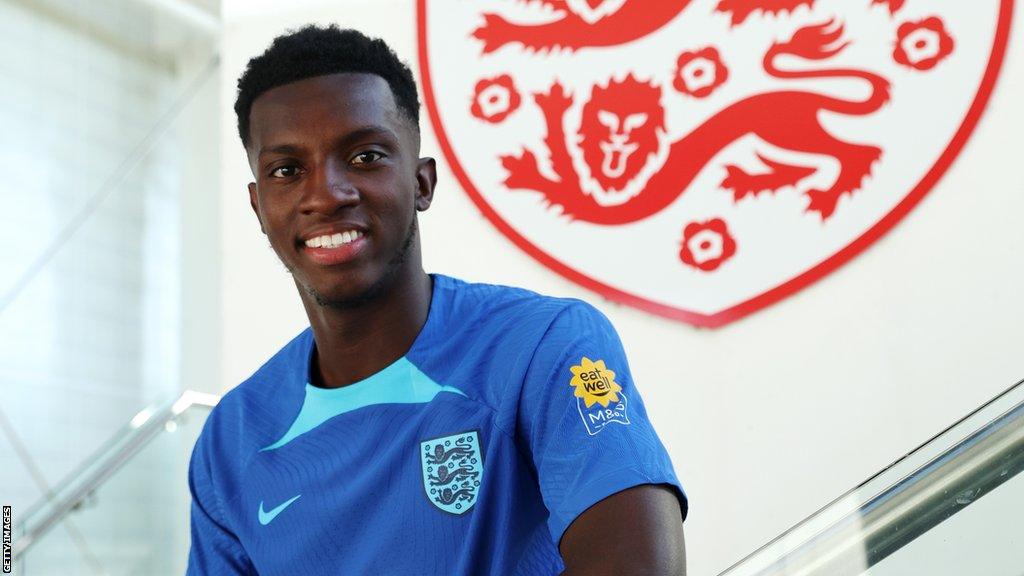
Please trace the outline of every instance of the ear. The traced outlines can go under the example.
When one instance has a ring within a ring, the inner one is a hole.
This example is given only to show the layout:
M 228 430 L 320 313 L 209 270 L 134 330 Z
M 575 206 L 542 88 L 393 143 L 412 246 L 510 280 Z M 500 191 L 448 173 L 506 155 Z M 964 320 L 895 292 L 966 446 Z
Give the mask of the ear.
M 436 163 L 434 159 L 429 157 L 419 158 L 416 177 L 417 179 L 417 193 L 415 205 L 417 211 L 424 211 L 428 209 L 431 204 L 436 183 Z
M 257 191 L 256 183 L 252 182 L 248 184 L 248 190 L 250 198 L 250 202 L 252 209 L 260 224 L 261 232 L 266 236 L 266 232 L 262 222 L 258 208 Z

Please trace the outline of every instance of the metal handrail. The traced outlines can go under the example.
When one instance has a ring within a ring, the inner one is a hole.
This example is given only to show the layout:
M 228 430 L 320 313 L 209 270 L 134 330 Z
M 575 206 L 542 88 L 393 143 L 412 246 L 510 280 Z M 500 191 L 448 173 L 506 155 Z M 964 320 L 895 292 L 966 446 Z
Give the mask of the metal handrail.
M 115 449 L 106 454 L 100 461 L 92 461 L 93 457 L 87 458 L 84 466 L 71 473 L 61 484 L 67 486 L 77 482 L 76 486 L 66 495 L 57 496 L 50 494 L 44 497 L 41 502 L 33 506 L 15 531 L 21 535 L 12 545 L 13 559 L 18 559 L 46 533 L 77 507 L 91 494 L 126 464 L 163 430 L 168 423 L 173 421 L 186 411 L 194 407 L 212 408 L 221 399 L 219 395 L 187 390 L 173 401 L 156 408 L 146 408 L 134 416 L 128 425 L 130 435 Z M 37 521 L 29 523 L 36 511 L 47 505 L 50 509 Z M 117 436 L 125 434 L 122 430 Z
M 748 564 L 755 556 L 763 555 L 776 541 L 770 543 L 724 572 L 720 576 L 806 576 L 823 575 L 834 576 L 859 575 L 929 530 L 954 515 L 1024 470 L 1024 401 L 1023 399 L 966 437 L 794 548 L 758 567 Z M 1024 390 L 1022 381 L 970 415 L 971 416 L 1012 392 Z

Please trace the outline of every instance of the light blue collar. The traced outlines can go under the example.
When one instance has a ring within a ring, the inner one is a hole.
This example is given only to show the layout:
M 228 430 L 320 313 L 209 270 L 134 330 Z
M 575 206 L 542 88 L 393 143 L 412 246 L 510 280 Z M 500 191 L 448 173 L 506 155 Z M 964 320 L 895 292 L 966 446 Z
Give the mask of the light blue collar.
M 364 379 L 349 385 L 332 389 L 319 388 L 306 383 L 303 405 L 296 419 L 285 434 L 278 441 L 260 450 L 265 451 L 280 448 L 300 435 L 314 429 L 333 417 L 368 406 L 383 404 L 429 403 L 439 392 L 450 392 L 465 396 L 463 392 L 454 387 L 438 385 L 404 356 L 380 371 Z

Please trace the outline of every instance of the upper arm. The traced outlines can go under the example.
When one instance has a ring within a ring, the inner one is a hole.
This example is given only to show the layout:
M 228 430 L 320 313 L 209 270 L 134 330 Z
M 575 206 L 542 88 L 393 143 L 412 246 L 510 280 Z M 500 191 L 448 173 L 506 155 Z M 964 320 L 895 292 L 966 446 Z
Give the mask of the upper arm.
M 223 575 L 255 575 L 256 571 L 238 539 L 226 524 L 220 502 L 212 483 L 210 473 L 210 462 L 207 457 L 206 430 L 193 449 L 189 467 L 189 487 L 192 499 L 190 511 L 191 541 L 187 572 L 188 576 Z
M 662 485 L 642 485 L 611 495 L 583 512 L 566 530 L 559 547 L 566 569 L 562 576 L 581 575 L 596 576 L 613 575 L 617 576 L 638 575 L 685 576 L 685 551 L 680 503 L 673 488 Z
M 520 397 L 518 433 L 525 442 L 536 471 L 541 494 L 549 513 L 548 526 L 554 543 L 559 545 L 570 524 L 576 524 L 584 514 L 605 509 L 619 502 L 642 497 L 646 503 L 650 489 L 660 496 L 653 497 L 681 525 L 686 509 L 686 499 L 667 453 L 649 421 L 644 404 L 633 381 L 621 342 L 607 318 L 591 306 L 578 302 L 563 310 L 547 330 L 533 356 Z M 663 485 L 671 488 L 655 488 L 632 491 L 626 490 L 641 485 Z M 663 491 L 671 497 L 671 507 L 662 496 Z

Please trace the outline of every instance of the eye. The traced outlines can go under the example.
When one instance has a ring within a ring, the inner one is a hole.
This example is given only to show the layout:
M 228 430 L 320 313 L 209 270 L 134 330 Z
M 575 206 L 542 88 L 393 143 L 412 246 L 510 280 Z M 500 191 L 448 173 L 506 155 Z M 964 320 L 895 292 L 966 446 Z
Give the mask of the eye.
M 631 132 L 634 129 L 641 127 L 647 122 L 648 116 L 644 113 L 634 113 L 626 117 L 623 123 L 623 130 L 627 133 Z
M 285 165 L 276 168 L 271 171 L 269 175 L 272 178 L 289 178 L 295 176 L 298 172 L 298 167 L 293 165 Z
M 357 164 L 362 165 L 374 163 L 385 157 L 383 153 L 370 150 L 372 151 L 365 151 L 355 155 L 350 162 L 353 164 Z
M 604 110 L 598 110 L 597 115 L 598 121 L 613 133 L 617 133 L 619 129 L 619 117 L 617 114 Z

